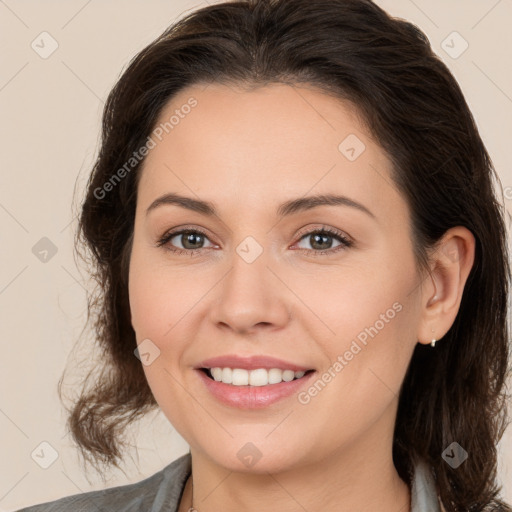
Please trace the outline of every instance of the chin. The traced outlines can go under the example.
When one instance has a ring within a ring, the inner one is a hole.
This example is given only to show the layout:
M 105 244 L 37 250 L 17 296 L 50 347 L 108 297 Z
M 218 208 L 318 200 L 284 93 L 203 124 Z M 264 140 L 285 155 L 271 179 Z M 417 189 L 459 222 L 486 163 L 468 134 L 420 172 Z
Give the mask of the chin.
M 300 442 L 295 445 L 285 446 L 280 442 L 271 442 L 264 437 L 268 434 L 268 430 L 264 435 L 251 437 L 246 435 L 235 439 L 230 438 L 227 443 L 217 444 L 214 448 L 210 446 L 199 450 L 215 464 L 233 472 L 257 474 L 277 473 L 290 470 L 305 463 L 304 456 L 304 447 Z

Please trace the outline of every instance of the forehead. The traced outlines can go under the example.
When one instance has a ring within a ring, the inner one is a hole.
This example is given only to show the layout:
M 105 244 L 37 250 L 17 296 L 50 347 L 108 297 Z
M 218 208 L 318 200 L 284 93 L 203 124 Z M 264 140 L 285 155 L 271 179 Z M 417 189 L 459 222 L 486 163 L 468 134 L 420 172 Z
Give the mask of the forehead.
M 192 192 L 217 203 L 267 204 L 275 197 L 276 202 L 309 193 L 344 193 L 382 210 L 382 215 L 401 199 L 391 180 L 391 164 L 382 148 L 371 138 L 353 105 L 314 88 L 301 85 L 272 84 L 249 90 L 215 83 L 207 85 L 196 84 L 182 90 L 168 102 L 156 122 L 152 137 L 156 144 L 146 157 L 139 186 L 139 201 L 147 203 L 164 192 Z

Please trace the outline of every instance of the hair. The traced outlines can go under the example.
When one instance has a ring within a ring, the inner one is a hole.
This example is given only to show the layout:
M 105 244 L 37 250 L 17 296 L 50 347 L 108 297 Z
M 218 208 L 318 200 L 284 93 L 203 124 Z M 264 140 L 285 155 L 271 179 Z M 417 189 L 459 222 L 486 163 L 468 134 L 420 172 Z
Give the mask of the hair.
M 409 22 L 390 16 L 370 0 L 242 0 L 211 5 L 184 16 L 133 58 L 109 94 L 103 113 L 101 146 L 87 184 L 74 246 L 89 263 L 96 289 L 88 295 L 88 323 L 92 323 L 102 355 L 99 376 L 85 378 L 79 396 L 70 410 L 67 424 L 83 456 L 91 464 L 119 465 L 122 433 L 131 422 L 158 407 L 139 361 L 134 355 L 137 340 L 131 322 L 127 281 L 137 196 L 137 183 L 144 159 L 105 193 L 97 193 L 148 139 L 163 108 L 177 92 L 190 85 L 211 82 L 252 88 L 277 83 L 310 85 L 354 105 L 370 133 L 393 162 L 393 181 L 411 210 L 411 239 L 418 268 L 427 276 L 431 254 L 446 231 L 453 226 L 466 226 L 476 238 L 475 257 L 454 323 L 435 349 L 417 343 L 400 391 L 393 446 L 393 460 L 400 477 L 411 485 L 415 461 L 423 459 L 431 469 L 439 496 L 447 512 L 512 509 L 498 498 L 501 488 L 497 486 L 497 444 L 508 425 L 506 384 L 509 358 L 507 308 L 510 274 L 503 206 L 496 198 L 492 181 L 500 182 L 466 101 L 454 77 L 432 49 L 425 34 Z M 455 470 L 442 459 L 442 452 L 455 440 L 470 454 L 467 460 Z

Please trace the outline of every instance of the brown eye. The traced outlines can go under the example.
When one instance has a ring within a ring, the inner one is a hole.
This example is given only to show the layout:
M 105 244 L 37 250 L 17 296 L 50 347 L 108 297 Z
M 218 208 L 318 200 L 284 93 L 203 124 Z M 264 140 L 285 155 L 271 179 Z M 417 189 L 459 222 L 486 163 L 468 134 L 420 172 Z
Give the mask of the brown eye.
M 300 247 L 301 250 L 305 250 L 310 253 L 316 254 L 324 254 L 333 253 L 352 246 L 353 242 L 346 237 L 340 232 L 327 228 L 323 228 L 323 229 L 312 231 L 302 235 L 300 241 L 305 240 L 311 245 L 312 249 Z M 333 247 L 333 239 L 338 240 L 338 245 Z
M 196 232 L 184 232 L 181 234 L 175 235 L 170 239 L 177 237 L 180 242 L 185 249 L 194 249 L 201 248 L 204 242 L 204 235 L 200 234 Z
M 157 245 L 160 247 L 165 246 L 169 251 L 181 254 L 185 253 L 194 254 L 204 248 L 206 248 L 204 244 L 206 240 L 209 240 L 205 233 L 197 229 L 185 229 L 164 234 L 158 242 Z

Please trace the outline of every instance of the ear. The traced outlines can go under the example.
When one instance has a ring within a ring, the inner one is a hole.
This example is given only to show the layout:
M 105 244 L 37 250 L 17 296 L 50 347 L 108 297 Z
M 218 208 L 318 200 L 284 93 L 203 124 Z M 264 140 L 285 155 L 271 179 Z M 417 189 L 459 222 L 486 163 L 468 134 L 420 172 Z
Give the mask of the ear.
M 475 239 L 471 231 L 464 227 L 458 226 L 448 230 L 442 237 L 429 257 L 431 273 L 422 281 L 421 304 L 421 314 L 417 336 L 419 342 L 423 344 L 429 344 L 433 339 L 440 340 L 450 328 L 454 322 L 459 309 L 465 284 L 474 262 L 475 244 Z

